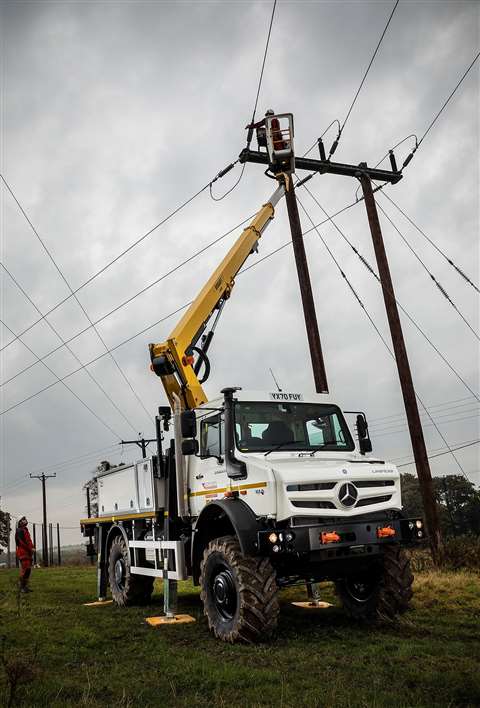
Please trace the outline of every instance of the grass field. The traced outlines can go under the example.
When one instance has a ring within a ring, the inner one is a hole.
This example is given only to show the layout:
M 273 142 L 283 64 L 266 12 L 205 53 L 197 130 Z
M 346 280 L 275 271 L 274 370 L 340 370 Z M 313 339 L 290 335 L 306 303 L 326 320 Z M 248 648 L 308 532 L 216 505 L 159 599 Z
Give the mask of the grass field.
M 416 576 L 413 609 L 396 625 L 366 629 L 351 623 L 338 606 L 323 610 L 302 610 L 289 604 L 292 599 L 305 599 L 303 587 L 293 588 L 282 593 L 282 611 L 276 640 L 257 646 L 224 645 L 209 635 L 197 592 L 189 583 L 181 583 L 178 611 L 192 614 L 198 621 L 194 624 L 154 629 L 145 624 L 144 617 L 162 613 L 161 583 L 157 583 L 152 603 L 146 608 L 86 607 L 82 604 L 95 598 L 95 571 L 88 567 L 34 570 L 31 595 L 17 597 L 15 571 L 0 570 L 0 618 L 3 649 L 0 691 L 0 705 L 7 705 L 10 692 L 7 670 L 12 681 L 20 670 L 20 678 L 11 705 L 60 707 L 69 706 L 276 706 L 403 707 L 412 706 L 480 706 L 480 578 L 472 572 L 424 573 Z M 331 587 L 326 584 L 323 598 L 335 602 Z M 30 668 L 22 673 L 22 664 Z

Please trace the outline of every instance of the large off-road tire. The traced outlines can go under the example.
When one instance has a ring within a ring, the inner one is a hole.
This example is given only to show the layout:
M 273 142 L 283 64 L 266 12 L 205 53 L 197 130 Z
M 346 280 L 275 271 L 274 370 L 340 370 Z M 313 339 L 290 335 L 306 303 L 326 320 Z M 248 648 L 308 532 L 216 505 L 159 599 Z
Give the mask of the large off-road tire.
M 118 606 L 125 606 L 137 604 L 146 604 L 150 599 L 153 589 L 154 581 L 154 577 L 135 575 L 130 572 L 130 560 L 128 547 L 123 537 L 119 535 L 115 537 L 111 545 L 108 562 L 108 577 L 113 600 Z
M 373 621 L 378 620 L 392 620 L 407 610 L 413 594 L 412 585 L 414 578 L 410 568 L 410 561 L 408 555 L 401 547 L 395 545 L 384 547 L 383 562 L 377 569 L 373 568 L 361 574 L 350 576 L 336 582 L 336 591 L 347 613 L 352 617 L 359 620 Z
M 227 642 L 238 642 L 253 643 L 269 637 L 276 627 L 279 610 L 275 572 L 268 558 L 247 556 L 243 556 L 236 536 L 224 536 L 210 542 L 205 550 L 201 564 L 201 597 L 210 629 L 217 638 Z

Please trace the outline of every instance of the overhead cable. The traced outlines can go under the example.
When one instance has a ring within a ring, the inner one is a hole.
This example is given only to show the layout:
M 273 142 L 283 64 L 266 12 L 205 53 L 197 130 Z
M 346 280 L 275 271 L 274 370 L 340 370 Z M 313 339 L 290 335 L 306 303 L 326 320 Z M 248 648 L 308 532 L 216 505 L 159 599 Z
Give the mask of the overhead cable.
M 457 313 L 478 340 L 480 341 L 480 336 L 471 325 L 458 307 L 454 302 L 444 287 L 426 265 L 409 242 L 408 240 L 385 211 L 380 204 L 377 203 L 378 208 L 398 234 L 402 240 L 429 276 L 439 291 Z
M 404 160 L 399 172 L 401 172 L 406 168 L 413 158 L 415 154 L 434 125 L 460 86 L 476 62 L 480 56 L 480 52 L 479 52 L 465 71 L 453 90 L 450 94 L 428 126 L 419 141 L 417 139 L 414 147 Z
M 460 450 L 480 443 L 480 440 L 476 440 L 476 441 L 460 446 L 451 449 L 455 451 Z M 442 456 L 451 452 L 451 450 L 448 450 L 443 452 L 428 456 L 428 459 L 436 458 L 437 457 Z M 398 468 L 408 466 L 415 463 L 412 461 L 410 462 L 397 465 Z
M 393 205 L 422 236 L 426 239 L 457 273 L 472 287 L 480 294 L 480 289 L 450 257 L 421 229 L 418 225 L 386 192 L 382 192 L 383 196 Z
M 456 408 L 463 407 L 467 405 L 472 405 L 471 396 L 459 399 L 455 399 L 452 401 L 447 401 L 437 404 L 427 406 L 429 410 L 432 411 L 435 409 L 441 409 L 446 407 L 451 409 Z M 374 424 L 391 419 L 400 418 L 405 418 L 405 413 L 403 412 L 401 413 L 393 414 L 376 418 L 369 418 L 369 423 Z M 459 405 L 452 405 L 457 404 Z
M 393 8 L 379 40 L 359 86 L 342 124 L 340 128 L 336 139 L 330 149 L 328 160 L 334 154 L 344 129 L 359 95 L 382 42 L 400 0 L 396 0 L 395 4 Z
M 144 411 L 150 422 L 151 416 L 145 405 L 117 360 L 109 350 L 107 345 L 101 334 L 97 328 L 93 323 L 85 308 L 74 291 L 71 287 L 63 272 L 58 265 L 52 254 L 35 227 L 21 204 L 11 188 L 2 176 L 2 178 L 9 192 L 13 198 L 37 239 L 40 243 L 46 254 L 70 292 L 97 335 L 100 341 L 109 355 L 121 376 Z M 44 319 L 46 315 L 41 318 Z
M 65 340 L 64 344 L 68 344 L 91 329 L 92 325 L 97 325 L 102 322 L 128 304 L 171 275 L 221 241 L 237 229 L 253 219 L 254 213 L 194 253 L 160 276 L 137 292 L 97 319 L 90 325 L 73 335 L 69 339 Z M 0 386 L 4 386 L 37 364 L 39 362 L 34 362 L 29 365 L 9 378 L 0 383 Z M 61 349 L 63 345 L 60 345 L 46 353 L 40 360 L 42 361 Z
M 394 296 L 398 307 L 424 338 L 469 392 L 474 396 L 477 401 L 480 401 L 480 397 L 478 393 L 474 391 L 437 347 L 415 320 Z M 380 277 L 369 263 L 366 258 L 362 256 L 356 247 L 338 226 L 334 220 L 335 214 L 330 217 L 318 200 L 306 186 L 303 187 L 327 217 L 337 231 L 353 251 L 373 277 L 380 283 Z
M 215 178 L 206 184 L 194 194 L 177 207 L 159 222 L 110 261 L 86 280 L 71 293 L 60 301 L 53 307 L 45 313 L 41 319 L 37 320 L 17 335 L 22 336 L 40 322 L 47 316 L 56 310 L 108 269 L 150 235 L 177 214 L 203 192 L 209 188 L 219 177 L 220 172 Z M 15 201 L 17 201 L 15 196 L 1 173 L 0 177 L 11 194 Z M 0 349 L 1 352 L 16 340 L 12 340 Z M 23 211 L 21 205 L 17 202 L 19 208 Z M 28 216 L 24 213 L 25 218 L 28 220 Z
M 88 369 L 84 369 L 91 380 L 99 389 L 111 404 L 123 418 L 128 425 L 137 433 L 137 429 L 127 417 L 122 409 L 118 406 L 100 383 Z M 43 317 L 43 314 L 36 304 L 17 280 L 1 261 L 0 265 L 10 278 L 11 280 L 39 314 Z M 58 338 L 77 362 L 78 364 L 82 365 L 82 362 L 74 351 L 63 338 L 47 317 L 45 321 L 51 330 Z M 42 357 L 39 361 L 46 357 Z
M 251 124 L 255 123 L 254 122 L 261 88 L 265 66 L 269 45 L 270 39 L 274 18 L 276 8 L 277 0 L 274 0 L 268 31 L 260 74 L 257 89 L 254 105 L 252 113 Z M 251 145 L 250 144 L 251 138 L 247 141 L 247 146 Z
M 58 380 L 46 388 L 49 388 L 57 383 L 62 383 L 65 388 L 100 422 L 111 432 L 121 440 L 121 436 L 105 421 L 72 389 L 66 384 L 64 380 L 66 377 L 61 378 L 44 362 L 42 362 L 43 366 Z M 27 343 L 20 339 L 22 343 L 37 360 L 39 358 Z M 16 336 L 12 329 L 1 319 L 0 322 L 12 335 Z M 6 410 L 9 410 L 16 407 L 16 405 Z M 83 366 L 76 371 L 83 370 Z M 2 413 L 8 411 L 3 411 Z

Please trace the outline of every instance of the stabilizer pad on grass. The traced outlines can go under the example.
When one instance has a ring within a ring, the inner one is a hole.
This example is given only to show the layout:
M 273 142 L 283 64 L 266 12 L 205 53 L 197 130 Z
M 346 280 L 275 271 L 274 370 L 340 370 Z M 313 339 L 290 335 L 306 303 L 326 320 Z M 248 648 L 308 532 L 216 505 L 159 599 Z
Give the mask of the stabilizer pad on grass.
M 327 602 L 321 601 L 307 601 L 303 602 L 292 602 L 291 604 L 295 606 L 307 609 L 325 609 L 333 606 L 332 604 Z
M 163 616 L 159 616 L 151 617 L 146 618 L 146 622 L 150 625 L 154 627 L 164 625 L 172 625 L 177 624 L 192 623 L 196 621 L 195 618 L 185 614 L 179 614 L 172 617 Z
M 110 600 L 99 600 L 87 603 L 84 603 L 84 606 L 91 607 L 98 606 L 109 605 L 113 603 L 113 600 L 109 599 Z

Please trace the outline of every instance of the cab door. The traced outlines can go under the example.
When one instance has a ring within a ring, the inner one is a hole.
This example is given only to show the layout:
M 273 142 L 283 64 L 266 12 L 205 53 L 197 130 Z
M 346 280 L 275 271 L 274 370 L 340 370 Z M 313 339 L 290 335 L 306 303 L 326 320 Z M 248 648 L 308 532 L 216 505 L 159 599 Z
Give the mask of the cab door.
M 190 508 L 193 516 L 197 516 L 207 503 L 223 498 L 227 482 L 226 467 L 224 457 L 224 419 L 223 412 L 216 412 L 198 420 L 199 440 L 199 452 L 197 457 L 191 458 L 189 466 L 190 474 Z

